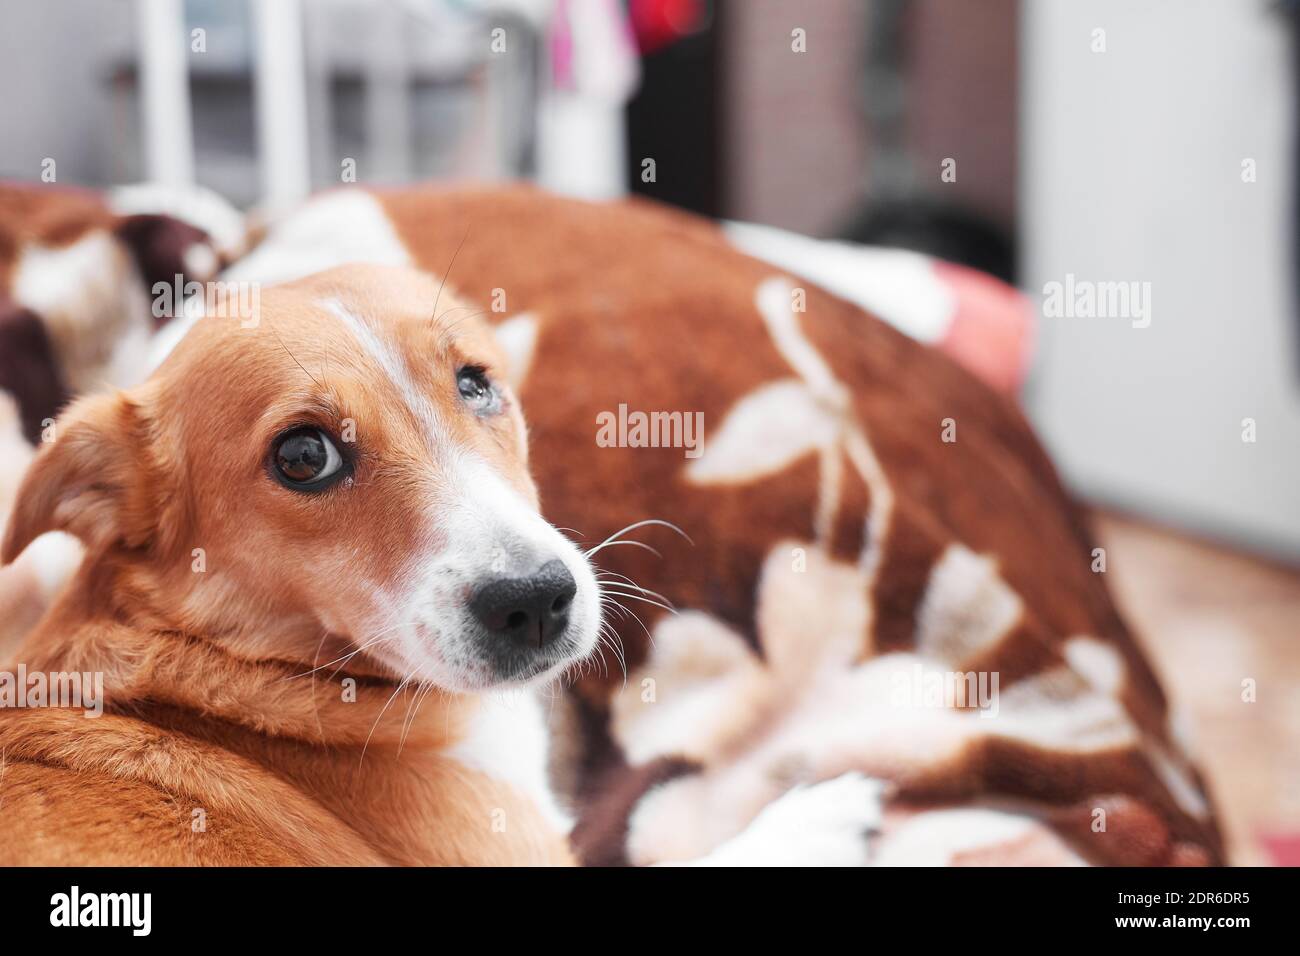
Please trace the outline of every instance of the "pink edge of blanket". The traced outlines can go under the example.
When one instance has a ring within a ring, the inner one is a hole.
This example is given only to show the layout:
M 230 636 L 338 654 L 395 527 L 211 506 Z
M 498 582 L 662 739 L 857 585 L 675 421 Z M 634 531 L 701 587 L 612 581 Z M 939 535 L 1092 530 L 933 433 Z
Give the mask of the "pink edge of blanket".
M 966 267 L 936 260 L 933 264 L 936 278 L 947 286 L 953 294 L 956 305 L 954 314 L 938 346 L 959 363 L 1000 393 L 1016 394 L 1026 377 L 1032 356 L 1035 327 L 1031 301 L 1024 293 L 994 277 Z

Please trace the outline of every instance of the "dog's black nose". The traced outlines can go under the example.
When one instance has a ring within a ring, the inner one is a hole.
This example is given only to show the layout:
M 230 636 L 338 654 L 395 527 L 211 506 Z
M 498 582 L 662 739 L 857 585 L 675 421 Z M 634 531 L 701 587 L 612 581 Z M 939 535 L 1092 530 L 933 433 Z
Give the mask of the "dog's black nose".
M 530 576 L 495 580 L 480 587 L 470 600 L 470 609 L 487 630 L 539 648 L 566 627 L 571 605 L 577 590 L 573 576 L 560 560 L 552 559 Z

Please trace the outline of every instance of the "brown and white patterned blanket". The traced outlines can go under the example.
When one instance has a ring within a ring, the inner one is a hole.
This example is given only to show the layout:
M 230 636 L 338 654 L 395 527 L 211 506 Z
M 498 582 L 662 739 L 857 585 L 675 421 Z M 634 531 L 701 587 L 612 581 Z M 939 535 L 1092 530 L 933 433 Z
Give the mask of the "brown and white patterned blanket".
M 699 857 L 739 831 L 787 788 L 856 770 L 885 782 L 884 824 L 872 847 L 876 863 L 1039 863 L 1210 864 L 1222 862 L 1222 846 L 1202 784 L 1172 733 L 1161 688 L 1113 605 L 1082 518 L 1016 406 L 944 356 L 799 278 L 741 254 L 713 224 L 647 203 L 594 205 L 558 199 L 528 188 L 448 190 L 425 187 L 392 192 L 341 191 L 320 197 L 276 228 L 226 275 L 271 282 L 354 258 L 413 263 L 437 275 L 492 318 L 514 359 L 545 517 L 595 546 L 641 520 L 672 523 L 641 525 L 620 537 L 655 547 L 609 545 L 596 554 L 613 606 L 601 655 L 555 700 L 556 780 L 579 812 L 573 842 L 590 863 L 648 863 Z M 668 447 L 654 447 L 638 416 L 667 427 Z

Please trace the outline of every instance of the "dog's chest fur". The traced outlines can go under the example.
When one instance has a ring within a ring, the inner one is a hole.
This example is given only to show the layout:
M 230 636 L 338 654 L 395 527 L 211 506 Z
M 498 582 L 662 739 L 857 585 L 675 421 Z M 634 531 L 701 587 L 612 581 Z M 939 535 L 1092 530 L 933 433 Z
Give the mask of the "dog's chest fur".
M 49 711 L 8 714 L 0 724 L 0 738 L 8 749 L 0 823 L 0 862 L 21 865 L 58 862 L 60 853 L 72 853 L 64 862 L 103 865 L 236 865 L 261 864 L 352 865 L 501 865 L 569 863 L 563 834 L 533 801 L 535 795 L 455 756 L 419 748 L 375 748 L 361 758 L 357 748 L 329 749 L 301 741 L 285 740 L 182 715 L 155 715 L 159 724 L 113 715 L 81 723 L 79 715 Z M 131 832 L 142 820 L 148 824 L 148 840 Z M 48 831 L 59 838 L 43 841 L 33 836 Z
M 502 698 L 430 695 L 401 701 L 388 684 L 358 679 L 355 701 L 346 702 L 329 683 L 289 680 L 299 668 L 240 661 L 214 643 L 87 624 L 78 629 L 55 613 L 26 649 L 35 668 L 104 670 L 109 710 L 95 720 L 69 709 L 0 709 L 0 864 L 161 865 L 499 865 L 571 863 L 565 823 L 545 784 L 546 743 L 539 702 L 521 691 Z M 54 633 L 74 635 L 65 644 Z

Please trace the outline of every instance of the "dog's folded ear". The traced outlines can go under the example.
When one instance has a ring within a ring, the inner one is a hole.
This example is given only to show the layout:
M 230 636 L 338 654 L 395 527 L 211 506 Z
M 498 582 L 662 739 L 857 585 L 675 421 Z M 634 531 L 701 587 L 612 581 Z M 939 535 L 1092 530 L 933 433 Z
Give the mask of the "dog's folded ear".
M 0 545 L 0 563 L 11 563 L 38 535 L 55 530 L 66 531 L 81 539 L 91 551 L 116 543 L 137 547 L 147 539 L 152 522 L 143 495 L 142 457 L 144 429 L 138 405 L 125 393 L 93 395 L 76 402 L 54 424 L 55 441 L 42 445 L 23 478 Z

